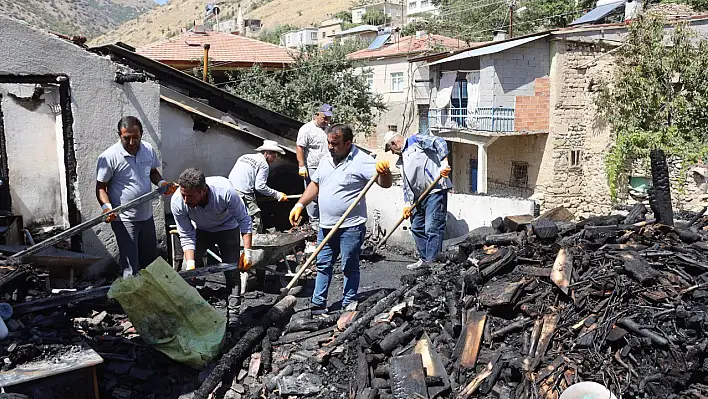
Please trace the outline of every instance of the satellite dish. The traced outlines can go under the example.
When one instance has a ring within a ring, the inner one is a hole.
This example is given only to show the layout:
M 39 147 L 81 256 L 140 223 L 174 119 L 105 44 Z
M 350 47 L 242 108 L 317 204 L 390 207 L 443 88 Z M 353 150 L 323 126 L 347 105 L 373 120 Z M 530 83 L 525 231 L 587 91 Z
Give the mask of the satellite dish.
M 205 7 L 205 19 L 209 19 L 215 16 L 219 16 L 220 10 L 219 6 L 212 3 L 208 3 Z

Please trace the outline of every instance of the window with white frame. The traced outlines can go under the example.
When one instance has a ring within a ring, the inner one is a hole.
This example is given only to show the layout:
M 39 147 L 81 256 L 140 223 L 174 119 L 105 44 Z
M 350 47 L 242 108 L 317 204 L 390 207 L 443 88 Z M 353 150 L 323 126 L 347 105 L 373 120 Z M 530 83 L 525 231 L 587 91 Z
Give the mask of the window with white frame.
M 391 82 L 391 92 L 402 92 L 404 88 L 404 76 L 403 72 L 395 72 L 390 74 Z
M 374 88 L 374 78 L 373 73 L 368 73 L 364 75 L 366 79 L 367 84 L 370 91 L 373 92 Z
M 311 32 L 311 40 L 316 41 L 317 39 L 317 32 Z
M 411 1 L 410 3 L 409 1 L 408 8 L 409 10 L 414 9 L 415 9 L 417 5 L 417 1 Z
M 429 6 L 429 0 L 421 0 L 420 6 L 422 7 L 420 8 L 424 8 Z

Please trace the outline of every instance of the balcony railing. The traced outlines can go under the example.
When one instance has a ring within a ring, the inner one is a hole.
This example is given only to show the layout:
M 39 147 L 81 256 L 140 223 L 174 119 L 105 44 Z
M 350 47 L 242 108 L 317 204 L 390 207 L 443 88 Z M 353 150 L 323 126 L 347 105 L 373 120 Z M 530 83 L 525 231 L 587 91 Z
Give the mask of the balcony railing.
M 451 108 L 435 109 L 431 108 L 428 115 L 430 128 L 439 130 L 444 128 L 453 129 L 463 129 L 496 132 L 507 132 L 514 131 L 514 108 L 494 107 L 483 107 L 477 108 L 475 112 L 471 113 L 467 108 Z

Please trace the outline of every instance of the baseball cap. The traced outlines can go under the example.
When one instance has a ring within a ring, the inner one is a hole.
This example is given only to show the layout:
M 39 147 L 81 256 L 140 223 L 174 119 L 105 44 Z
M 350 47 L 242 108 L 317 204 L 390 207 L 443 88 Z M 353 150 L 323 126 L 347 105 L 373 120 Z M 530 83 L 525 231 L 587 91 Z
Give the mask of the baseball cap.
M 394 137 L 401 135 L 400 133 L 392 131 L 390 131 L 385 134 L 384 139 L 384 149 L 385 151 L 389 151 L 389 145 Z
M 319 112 L 326 116 L 331 117 L 333 116 L 333 108 L 331 105 L 327 104 L 322 104 L 318 110 L 318 112 Z

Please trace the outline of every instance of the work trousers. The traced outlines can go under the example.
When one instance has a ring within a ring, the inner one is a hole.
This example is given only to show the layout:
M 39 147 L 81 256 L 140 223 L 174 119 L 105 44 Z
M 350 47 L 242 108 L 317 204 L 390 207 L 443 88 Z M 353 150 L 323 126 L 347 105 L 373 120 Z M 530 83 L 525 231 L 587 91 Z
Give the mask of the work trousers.
M 244 203 L 252 222 L 252 233 L 262 233 L 261 227 L 261 211 L 257 204 L 255 194 L 250 194 L 238 193 Z
M 196 234 L 195 263 L 199 268 L 204 265 L 203 260 L 206 254 L 207 249 L 219 254 L 223 263 L 238 263 L 240 258 L 240 231 L 237 227 L 233 229 L 213 232 L 197 229 Z M 240 296 L 240 280 L 238 270 L 225 272 L 226 283 L 231 295 Z M 215 246 L 219 247 L 217 252 Z
M 306 206 L 306 210 L 309 217 L 310 225 L 314 227 L 314 228 L 318 228 L 319 222 L 319 208 L 317 198 L 316 198 Z M 309 176 L 316 172 L 316 169 L 308 170 L 308 176 L 305 180 L 305 190 L 309 184 L 310 184 L 311 180 Z
M 413 211 L 411 222 L 411 229 L 417 249 L 422 260 L 428 262 L 433 262 L 437 254 L 441 251 L 446 227 L 447 205 L 447 190 L 443 190 L 429 194 Z
M 132 222 L 119 220 L 111 222 L 111 227 L 114 233 L 119 250 L 119 263 L 120 267 L 119 274 L 124 278 L 137 274 L 140 270 L 145 268 L 157 258 L 157 241 L 154 220 L 151 216 L 148 220 Z
M 340 228 L 327 243 L 318 255 L 316 264 L 317 270 L 314 292 L 311 301 L 314 306 L 326 306 L 329 288 L 333 274 L 333 267 L 337 259 L 341 254 L 341 263 L 344 276 L 344 284 L 342 304 L 343 307 L 356 300 L 360 279 L 359 257 L 367 228 L 363 223 L 356 226 Z M 330 233 L 330 229 L 320 228 L 318 234 L 318 245 L 322 242 L 325 236 Z

